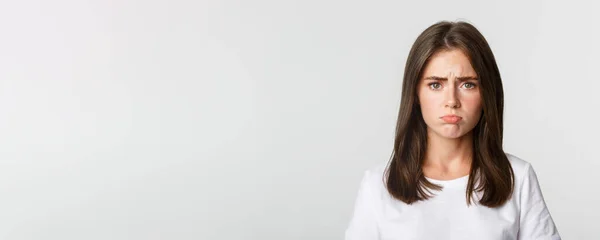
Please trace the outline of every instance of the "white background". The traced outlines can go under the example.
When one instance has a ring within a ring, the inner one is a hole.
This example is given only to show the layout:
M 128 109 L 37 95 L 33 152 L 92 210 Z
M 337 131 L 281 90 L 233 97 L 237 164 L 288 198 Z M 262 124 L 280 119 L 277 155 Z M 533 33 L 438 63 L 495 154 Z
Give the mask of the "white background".
M 411 44 L 422 30 L 440 20 L 467 20 L 476 26 L 490 42 L 503 78 L 505 97 L 505 151 L 531 162 L 537 172 L 549 209 L 564 239 L 599 239 L 600 197 L 598 184 L 600 95 L 599 3 L 576 1 L 547 2 L 417 1 L 269 1 L 265 0 L 243 1 L 134 1 L 130 0 L 94 1 L 0 1 L 0 239 L 278 239 L 341 239 L 348 223 L 361 174 L 370 166 L 389 160 L 400 97 L 403 69 Z

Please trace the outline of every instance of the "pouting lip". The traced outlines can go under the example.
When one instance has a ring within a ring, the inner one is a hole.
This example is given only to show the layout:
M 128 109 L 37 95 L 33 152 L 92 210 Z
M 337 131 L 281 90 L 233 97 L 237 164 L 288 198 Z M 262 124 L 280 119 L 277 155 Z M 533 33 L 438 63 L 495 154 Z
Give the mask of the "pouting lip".
M 450 115 L 446 115 L 439 118 L 452 117 L 457 117 L 461 119 L 462 119 L 462 117 L 452 114 L 448 114 Z

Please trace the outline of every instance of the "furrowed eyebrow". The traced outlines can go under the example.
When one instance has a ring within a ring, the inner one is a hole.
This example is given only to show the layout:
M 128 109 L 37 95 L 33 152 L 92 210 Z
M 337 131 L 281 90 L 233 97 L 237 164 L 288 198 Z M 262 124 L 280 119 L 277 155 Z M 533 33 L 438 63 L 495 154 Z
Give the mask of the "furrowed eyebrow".
M 448 79 L 444 77 L 433 76 L 429 76 L 429 77 L 424 78 L 424 80 L 432 80 L 447 81 Z M 478 78 L 473 76 L 467 76 L 463 77 L 457 77 L 457 79 L 461 81 L 472 80 L 478 80 Z

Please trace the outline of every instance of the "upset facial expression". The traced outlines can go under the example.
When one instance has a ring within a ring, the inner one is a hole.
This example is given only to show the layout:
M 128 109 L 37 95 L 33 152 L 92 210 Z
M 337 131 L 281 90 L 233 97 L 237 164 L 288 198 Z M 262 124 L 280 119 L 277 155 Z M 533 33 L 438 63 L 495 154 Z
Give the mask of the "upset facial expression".
M 482 100 L 476 73 L 472 66 L 468 57 L 460 50 L 455 49 L 453 50 L 443 50 L 436 53 L 432 56 L 425 67 L 417 88 L 418 99 L 423 117 L 429 132 L 444 138 L 459 138 L 470 132 L 477 125 L 482 113 Z M 456 118 L 451 116 L 456 114 Z

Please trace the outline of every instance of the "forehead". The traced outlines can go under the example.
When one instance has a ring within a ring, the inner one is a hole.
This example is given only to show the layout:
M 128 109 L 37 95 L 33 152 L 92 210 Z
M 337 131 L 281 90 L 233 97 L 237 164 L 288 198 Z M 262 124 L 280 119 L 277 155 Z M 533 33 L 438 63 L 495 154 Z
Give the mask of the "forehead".
M 471 64 L 468 56 L 463 53 L 463 51 L 456 49 L 451 50 L 442 50 L 435 53 L 431 56 L 423 71 L 423 77 L 432 76 L 441 76 L 439 77 L 455 76 L 457 77 L 471 75 L 477 75 Z

